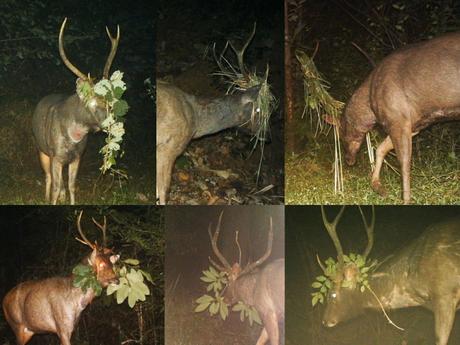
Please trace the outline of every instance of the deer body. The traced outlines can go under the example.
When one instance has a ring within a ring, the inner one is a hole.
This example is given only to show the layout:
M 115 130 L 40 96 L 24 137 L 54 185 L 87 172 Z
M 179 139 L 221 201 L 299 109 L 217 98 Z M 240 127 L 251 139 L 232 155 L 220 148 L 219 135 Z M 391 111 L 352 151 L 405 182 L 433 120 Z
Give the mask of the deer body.
M 284 276 L 285 259 L 278 259 L 269 263 L 259 270 L 242 276 L 238 278 L 228 286 L 224 297 L 227 302 L 231 304 L 241 301 L 248 305 L 253 306 L 258 312 L 263 323 L 264 327 L 256 345 L 266 344 L 269 339 L 271 345 L 276 345 L 280 344 L 280 339 L 279 324 L 284 322 L 285 291 Z
M 18 345 L 24 345 L 31 339 L 34 334 L 47 333 L 56 333 L 62 345 L 71 345 L 70 341 L 74 328 L 77 324 L 81 313 L 95 297 L 94 291 L 90 288 L 84 292 L 81 288 L 73 286 L 73 276 L 67 277 L 54 277 L 40 280 L 28 281 L 21 283 L 8 292 L 4 298 L 2 305 L 5 318 L 15 334 Z M 116 283 L 118 279 L 112 265 L 119 259 L 119 255 L 112 255 L 112 251 L 105 246 L 105 238 L 106 222 L 102 225 L 93 220 L 101 229 L 104 235 L 103 246 L 99 247 L 96 243 L 92 243 L 87 240 L 80 227 L 80 221 L 82 213 L 79 214 L 78 221 L 78 229 L 83 239 L 77 239 L 93 248 L 92 253 L 83 259 L 81 263 L 91 266 L 98 282 L 105 288 L 111 283 Z
M 388 136 L 379 146 L 376 153 L 376 165 L 372 175 L 371 184 L 373 189 L 382 195 L 387 195 L 380 181 L 380 171 L 386 154 L 394 148 L 401 167 L 403 200 L 405 204 L 410 203 L 410 168 L 412 152 L 412 137 L 425 128 L 434 123 L 460 119 L 460 91 L 458 87 L 460 80 L 460 33 L 452 33 L 424 42 L 406 46 L 389 55 L 375 68 L 353 95 L 347 105 L 340 124 L 341 139 L 344 143 L 346 161 L 348 165 L 353 165 L 365 135 L 378 124 L 382 127 Z
M 78 322 L 81 313 L 92 300 L 95 296 L 93 291 L 89 288 L 85 293 L 79 288 L 72 287 L 72 277 L 55 277 L 42 280 L 24 282 L 12 289 L 5 297 L 3 301 L 3 308 L 5 317 L 16 335 L 18 345 L 25 345 L 35 333 L 54 333 L 58 335 L 62 345 L 70 345 L 70 339 L 74 328 Z
M 70 197 L 70 204 L 75 204 L 75 184 L 81 156 L 85 148 L 88 132 L 100 130 L 103 120 L 107 117 L 106 102 L 96 95 L 92 95 L 88 98 L 78 93 L 80 83 L 87 82 L 92 87 L 93 81 L 86 75 L 77 69 L 67 58 L 64 50 L 63 37 L 67 17 L 62 24 L 59 36 L 59 51 L 64 64 L 77 76 L 77 94 L 69 96 L 58 94 L 54 94 L 44 97 L 37 106 L 33 114 L 32 128 L 39 154 L 40 162 L 46 177 L 45 197 L 47 202 L 56 204 L 58 200 L 65 202 L 65 189 L 62 174 L 63 166 L 68 164 L 69 168 L 68 184 Z M 104 69 L 104 78 L 109 79 L 108 74 L 117 49 L 120 36 L 119 27 L 117 33 L 117 37 L 112 37 L 108 29 L 106 28 L 112 47 Z
M 253 111 L 253 104 L 257 99 L 259 88 L 253 87 L 244 92 L 209 100 L 201 99 L 189 94 L 170 84 L 162 81 L 157 81 L 157 110 L 156 115 L 157 137 L 156 141 L 157 177 L 157 195 L 160 204 L 165 204 L 170 184 L 172 171 L 176 158 L 183 152 L 191 140 L 229 128 L 242 125 L 250 121 Z
M 447 345 L 456 312 L 460 307 L 460 218 L 449 220 L 430 226 L 420 237 L 391 256 L 380 265 L 377 270 L 370 275 L 368 281 L 370 286 L 386 310 L 410 307 L 422 306 L 434 312 L 435 323 L 436 345 Z M 362 293 L 356 283 L 360 273 L 352 263 L 344 263 L 340 258 L 336 275 L 333 279 L 333 285 L 328 294 L 326 307 L 323 318 L 323 324 L 328 327 L 333 327 L 339 323 L 361 314 L 367 309 L 373 309 L 380 310 L 381 306 L 375 297 L 367 288 Z M 332 238 L 338 238 L 335 230 L 330 233 Z M 368 234 L 373 231 L 373 224 L 369 229 Z M 340 243 L 337 247 L 338 254 L 341 250 Z M 365 256 L 369 253 L 372 245 L 370 245 Z M 335 229 L 337 222 L 331 227 Z
M 87 143 L 87 133 L 100 130 L 102 122 L 106 116 L 106 109 L 86 107 L 76 94 L 70 96 L 55 94 L 43 98 L 36 107 L 33 117 L 32 126 L 34 136 L 40 155 L 40 161 L 46 176 L 46 198 L 56 205 L 58 198 L 65 201 L 65 190 L 62 175 L 63 166 L 69 165 L 69 191 L 71 204 L 75 204 L 75 183 L 80 160 Z

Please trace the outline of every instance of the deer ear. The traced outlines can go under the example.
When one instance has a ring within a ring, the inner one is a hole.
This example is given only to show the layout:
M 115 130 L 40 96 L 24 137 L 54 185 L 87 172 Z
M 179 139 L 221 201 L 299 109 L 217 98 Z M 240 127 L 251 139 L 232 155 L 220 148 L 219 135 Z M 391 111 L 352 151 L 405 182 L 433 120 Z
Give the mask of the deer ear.
M 113 265 L 114 264 L 119 260 L 120 256 L 121 255 L 111 255 L 110 257 L 110 261 Z
M 94 265 L 96 257 L 97 257 L 97 248 L 95 247 L 92 252 L 91 254 L 88 258 L 88 263 L 92 266 Z
M 256 85 L 244 91 L 243 96 L 241 99 L 241 103 L 244 104 L 256 101 L 260 91 L 261 85 Z

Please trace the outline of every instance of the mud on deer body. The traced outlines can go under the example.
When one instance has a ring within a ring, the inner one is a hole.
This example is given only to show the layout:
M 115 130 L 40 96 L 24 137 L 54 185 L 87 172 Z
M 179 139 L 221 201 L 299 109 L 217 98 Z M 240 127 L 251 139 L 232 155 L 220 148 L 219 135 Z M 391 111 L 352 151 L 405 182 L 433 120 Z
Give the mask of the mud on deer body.
M 377 148 L 375 168 L 371 180 L 372 189 L 385 197 L 386 192 L 380 181 L 380 172 L 385 155 L 394 148 L 401 167 L 403 202 L 410 203 L 411 190 L 410 183 L 410 169 L 412 153 L 412 137 L 425 128 L 434 123 L 460 119 L 460 40 L 460 33 L 451 33 L 428 41 L 406 46 L 392 53 L 379 64 L 355 92 L 348 103 L 340 122 L 340 133 L 345 149 L 345 158 L 348 165 L 354 165 L 356 156 L 367 133 L 373 129 L 378 123 L 388 135 Z
M 18 345 L 24 345 L 31 339 L 34 334 L 47 333 L 54 333 L 59 337 L 61 345 L 69 345 L 72 333 L 79 320 L 80 314 L 94 298 L 96 293 L 91 289 L 84 290 L 73 286 L 73 277 L 55 277 L 46 279 L 22 282 L 7 293 L 3 300 L 3 310 L 6 320 L 15 334 Z M 103 226 L 93 219 L 93 222 L 103 231 L 103 246 L 98 246 L 96 242 L 92 243 L 85 236 L 80 226 L 81 212 L 76 223 L 81 237 L 76 239 L 92 248 L 92 252 L 82 260 L 82 264 L 91 266 L 98 281 L 103 287 L 107 287 L 111 282 L 116 283 L 118 279 L 113 269 L 113 265 L 119 259 L 119 255 L 114 255 L 111 250 L 106 247 L 106 223 L 105 218 Z
M 434 312 L 436 345 L 447 345 L 456 312 L 460 307 L 460 218 L 453 219 L 431 225 L 415 241 L 404 247 L 382 262 L 375 271 L 369 274 L 368 283 L 370 287 L 361 291 L 358 282 L 360 271 L 354 263 L 344 263 L 342 247 L 336 231 L 336 227 L 343 213 L 344 206 L 333 222 L 327 220 L 324 209 L 322 211 L 324 224 L 336 247 L 338 263 L 336 275 L 333 279 L 332 286 L 329 290 L 323 318 L 323 324 L 328 327 L 333 327 L 339 323 L 353 318 L 365 312 L 366 309 L 385 310 L 418 306 L 422 306 Z M 371 224 L 367 223 L 362 213 L 369 240 L 364 255 L 365 259 L 372 249 L 374 224 L 374 214 Z
M 75 204 L 75 184 L 81 156 L 86 146 L 88 133 L 92 131 L 99 131 L 103 121 L 107 115 L 105 102 L 102 98 L 95 96 L 85 102 L 83 95 L 77 93 L 70 96 L 61 94 L 55 94 L 44 97 L 38 104 L 34 112 L 32 126 L 34 136 L 39 152 L 40 162 L 46 176 L 46 184 L 45 195 L 46 201 L 56 205 L 58 199 L 64 203 L 66 193 L 62 174 L 63 166 L 68 165 L 68 185 L 70 197 L 70 204 Z M 59 52 L 64 63 L 78 78 L 76 82 L 78 91 L 80 83 L 88 82 L 92 85 L 93 81 L 73 65 L 66 56 L 63 44 L 63 36 L 67 18 L 62 23 L 59 35 Z M 116 53 L 120 37 L 120 31 L 118 26 L 116 37 L 112 37 L 110 31 L 106 28 L 107 34 L 111 42 L 111 50 L 104 68 L 103 78 L 108 79 L 110 68 Z
M 210 258 L 211 263 L 222 272 L 226 272 L 228 276 L 228 284 L 224 294 L 224 301 L 229 304 L 234 304 L 240 301 L 255 308 L 261 317 L 264 326 L 256 345 L 261 345 L 265 344 L 269 341 L 271 345 L 279 345 L 281 336 L 279 325 L 284 322 L 284 298 L 285 294 L 284 275 L 285 259 L 275 259 L 259 269 L 259 267 L 270 257 L 273 241 L 273 230 L 272 219 L 270 219 L 270 229 L 268 235 L 267 245 L 265 253 L 257 260 L 253 262 L 249 262 L 243 269 L 240 262 L 236 262 L 232 266 L 220 251 L 217 244 L 223 213 L 221 213 L 214 233 L 211 232 L 211 224 L 208 230 L 212 246 L 213 252 L 219 260 L 220 264 L 216 263 Z

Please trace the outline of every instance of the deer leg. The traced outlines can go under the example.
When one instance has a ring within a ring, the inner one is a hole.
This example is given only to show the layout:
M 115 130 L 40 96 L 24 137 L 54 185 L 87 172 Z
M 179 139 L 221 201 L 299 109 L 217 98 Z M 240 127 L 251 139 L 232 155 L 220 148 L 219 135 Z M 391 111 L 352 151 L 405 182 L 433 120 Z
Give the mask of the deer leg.
M 267 315 L 267 316 L 263 318 L 264 330 L 266 330 L 267 335 L 271 345 L 279 345 L 279 340 L 280 334 L 279 336 L 278 319 L 276 313 L 272 312 Z M 263 334 L 261 334 L 260 340 Z M 257 345 L 260 345 L 258 341 Z M 260 343 L 261 344 L 265 344 L 265 341 L 264 343 Z
M 166 205 L 166 199 L 167 193 L 169 189 L 171 178 L 172 171 L 176 156 L 165 158 L 163 152 L 157 152 L 157 181 L 156 179 L 157 186 L 156 191 L 157 189 L 157 196 L 159 199 L 159 205 Z
M 456 302 L 454 298 L 444 296 L 434 301 L 435 326 L 436 341 L 436 345 L 447 345 L 449 337 L 454 321 L 456 309 Z
M 410 204 L 410 170 L 411 166 L 412 144 L 412 135 L 409 123 L 408 125 L 406 125 L 397 132 L 396 137 L 391 138 L 401 167 L 402 183 L 402 190 L 403 200 L 404 204 Z
M 51 175 L 52 179 L 51 198 L 51 204 L 56 205 L 63 183 L 62 178 L 62 174 L 63 164 L 55 159 L 54 158 L 51 162 Z
M 389 135 L 384 140 L 378 147 L 376 151 L 376 161 L 375 168 L 372 174 L 371 183 L 372 189 L 382 196 L 386 196 L 386 190 L 382 185 L 380 181 L 380 173 L 384 159 L 387 153 L 394 148 L 393 143 Z
M 50 201 L 51 178 L 50 163 L 51 160 L 49 156 L 44 153 L 40 151 L 39 152 L 39 157 L 42 168 L 44 170 L 46 179 L 45 181 L 46 185 L 45 190 L 45 199 L 48 204 Z
M 77 157 L 74 161 L 69 164 L 69 181 L 68 181 L 70 197 L 70 204 L 73 205 L 75 204 L 75 191 L 76 179 L 79 167 L 80 159 L 80 157 Z
M 58 336 L 59 336 L 60 341 L 61 345 L 71 345 L 70 341 L 71 335 L 71 334 L 60 333 Z
M 256 345 L 265 345 L 269 339 L 269 337 L 266 328 L 263 328 L 263 329 L 257 341 Z
M 24 326 L 20 325 L 16 332 L 15 331 L 16 335 L 17 343 L 19 345 L 24 345 L 28 342 L 29 342 L 32 337 L 34 334 L 34 333 L 30 331 Z

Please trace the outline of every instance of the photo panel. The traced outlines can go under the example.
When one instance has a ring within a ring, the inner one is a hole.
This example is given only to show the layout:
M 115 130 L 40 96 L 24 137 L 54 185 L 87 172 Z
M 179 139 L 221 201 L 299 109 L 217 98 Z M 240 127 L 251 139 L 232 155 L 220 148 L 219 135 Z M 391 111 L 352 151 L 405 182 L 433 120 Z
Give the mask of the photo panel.
M 0 5 L 1 58 L 0 91 L 2 117 L 0 155 L 0 204 L 155 204 L 155 147 L 154 89 L 155 81 L 155 5 L 150 1 L 118 2 L 109 3 L 100 0 L 79 2 L 64 0 L 59 2 L 38 1 L 25 3 L 14 1 L 3 1 Z
M 236 1 L 190 1 L 164 0 L 159 2 L 159 13 L 157 27 L 156 61 L 157 89 L 157 197 L 160 204 L 184 205 L 257 204 L 282 204 L 284 200 L 284 139 L 283 100 L 284 90 L 283 45 L 283 2 L 278 0 Z
M 173 207 L 169 205 L 166 209 L 165 316 L 165 336 L 166 344 L 174 345 L 183 344 L 228 344 L 269 343 L 277 345 L 284 342 L 284 207 L 280 206 Z
M 455 206 L 348 206 L 344 209 L 338 206 L 291 206 L 286 208 L 286 344 L 344 345 L 375 344 L 448 344 L 459 344 L 460 325 L 454 313 L 458 305 L 459 277 L 460 230 L 459 207 Z
M 32 206 L 12 207 L 2 206 L 0 210 L 0 221 L 2 225 L 0 245 L 0 296 L 3 308 L 0 314 L 0 343 L 5 344 L 65 344 L 91 343 L 118 344 L 130 342 L 159 345 L 164 343 L 163 289 L 164 281 L 163 265 L 164 257 L 164 210 L 153 206 L 111 207 L 90 207 L 78 208 L 70 207 Z

